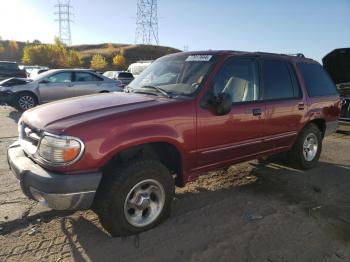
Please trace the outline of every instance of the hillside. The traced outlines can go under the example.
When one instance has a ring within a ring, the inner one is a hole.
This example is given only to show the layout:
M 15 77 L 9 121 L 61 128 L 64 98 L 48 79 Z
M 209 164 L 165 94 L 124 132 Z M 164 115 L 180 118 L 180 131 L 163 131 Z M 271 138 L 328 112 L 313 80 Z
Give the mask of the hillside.
M 125 57 L 127 66 L 139 60 L 152 60 L 160 57 L 164 55 L 173 53 L 181 51 L 174 48 L 162 46 L 146 45 L 134 45 L 124 44 L 104 43 L 101 44 L 94 44 L 76 45 L 69 47 L 72 49 L 77 51 L 81 54 L 83 62 L 83 67 L 90 68 L 90 63 L 91 57 L 95 54 L 100 54 L 106 57 L 109 65 L 107 70 L 112 68 L 111 63 L 113 56 L 117 54 L 121 54 Z M 4 60 L 21 62 L 21 60 L 23 53 L 23 49 L 26 44 L 25 42 L 17 42 L 18 48 L 17 50 L 11 49 L 8 40 L 2 40 L 1 42 L 5 50 L 0 54 L 0 60 Z

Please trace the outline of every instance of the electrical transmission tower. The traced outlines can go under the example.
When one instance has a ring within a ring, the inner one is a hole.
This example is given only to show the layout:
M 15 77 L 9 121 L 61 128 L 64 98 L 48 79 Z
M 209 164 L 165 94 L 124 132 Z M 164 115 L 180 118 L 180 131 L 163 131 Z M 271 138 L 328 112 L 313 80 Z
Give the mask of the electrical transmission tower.
M 70 46 L 72 43 L 71 33 L 70 24 L 72 21 L 72 15 L 73 17 L 72 11 L 72 7 L 70 4 L 70 0 L 58 0 L 58 2 L 55 6 L 56 10 L 55 15 L 59 16 L 57 17 L 59 18 L 54 21 L 58 21 L 59 25 L 59 37 L 60 41 L 68 46 Z
M 159 44 L 158 33 L 158 27 L 157 4 L 157 0 L 137 0 L 137 15 L 136 26 L 135 39 L 135 43 L 142 44 L 150 44 L 154 43 L 157 45 Z

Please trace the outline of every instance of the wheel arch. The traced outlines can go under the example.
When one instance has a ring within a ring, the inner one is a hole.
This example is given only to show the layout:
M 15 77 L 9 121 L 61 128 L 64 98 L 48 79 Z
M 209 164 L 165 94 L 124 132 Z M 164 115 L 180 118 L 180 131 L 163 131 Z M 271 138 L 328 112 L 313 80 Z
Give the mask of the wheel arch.
M 182 184 L 183 170 L 183 162 L 181 152 L 178 147 L 171 143 L 166 141 L 154 141 L 135 145 L 120 150 L 114 153 L 112 157 L 108 160 L 103 169 L 103 176 L 110 174 L 111 169 L 113 169 L 118 165 L 131 161 L 135 159 L 149 159 L 156 160 L 160 162 L 165 166 L 166 166 L 170 173 L 175 176 L 175 182 L 178 186 Z

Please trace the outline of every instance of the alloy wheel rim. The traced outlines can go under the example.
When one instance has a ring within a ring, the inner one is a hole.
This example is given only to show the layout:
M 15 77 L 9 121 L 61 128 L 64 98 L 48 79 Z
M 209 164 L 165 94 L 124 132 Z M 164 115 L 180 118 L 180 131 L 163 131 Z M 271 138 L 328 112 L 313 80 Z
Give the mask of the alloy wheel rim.
M 164 206 L 165 198 L 165 192 L 163 186 L 157 181 L 153 179 L 146 179 L 136 184 L 128 193 L 124 203 L 124 214 L 127 222 L 133 226 L 138 227 L 144 227 L 154 222 L 159 216 Z
M 30 96 L 21 96 L 19 100 L 19 105 L 21 108 L 22 109 L 26 110 L 31 108 L 34 107 L 35 103 L 34 99 Z
M 309 161 L 309 162 L 313 160 L 315 157 L 317 153 L 318 147 L 318 140 L 315 134 L 313 133 L 311 133 L 306 136 L 306 137 L 303 144 L 303 153 L 305 160 Z

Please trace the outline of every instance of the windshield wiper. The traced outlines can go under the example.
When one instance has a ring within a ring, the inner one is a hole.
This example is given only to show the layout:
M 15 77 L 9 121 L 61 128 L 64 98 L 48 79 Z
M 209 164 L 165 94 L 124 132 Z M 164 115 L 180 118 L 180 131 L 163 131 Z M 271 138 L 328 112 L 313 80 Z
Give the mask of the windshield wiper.
M 146 86 L 142 86 L 141 89 L 153 89 L 157 91 L 168 98 L 171 98 L 171 95 L 163 89 L 156 86 L 148 85 L 144 85 Z M 135 93 L 135 88 L 134 91 Z M 136 91 L 137 93 L 137 90 Z

